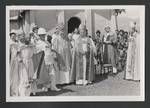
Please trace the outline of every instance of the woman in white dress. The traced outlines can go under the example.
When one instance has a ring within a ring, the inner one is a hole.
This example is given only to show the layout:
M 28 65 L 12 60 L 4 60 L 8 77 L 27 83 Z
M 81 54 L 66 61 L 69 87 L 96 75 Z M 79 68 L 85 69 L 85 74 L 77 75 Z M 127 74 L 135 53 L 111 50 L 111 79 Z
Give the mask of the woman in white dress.
M 19 67 L 18 54 L 19 48 L 17 36 L 16 32 L 12 30 L 10 34 L 11 38 L 10 36 L 11 40 L 10 45 L 10 60 L 9 58 L 10 62 L 10 96 L 16 96 L 20 95 L 18 93 L 19 77 L 19 73 L 18 69 Z
M 135 27 L 136 23 L 132 23 L 134 24 L 130 27 L 132 27 L 132 32 L 131 30 L 130 36 L 128 40 L 129 43 L 127 44 L 129 44 L 127 54 L 127 62 L 125 74 L 125 79 L 130 80 L 134 80 L 139 81 L 140 79 L 140 75 L 139 70 L 140 72 L 139 66 L 140 68 L 139 64 L 139 60 L 140 54 L 139 56 L 140 51 L 139 53 L 140 44 L 139 35 Z
M 30 44 L 30 38 L 25 38 L 24 40 L 24 37 L 21 41 L 23 45 L 21 45 L 20 50 L 20 56 L 19 71 L 19 80 L 20 78 L 19 87 L 19 96 L 30 96 L 31 90 L 30 81 L 34 80 L 33 79 L 34 72 L 34 68 L 32 58 L 35 51 L 35 50 L 34 46 Z

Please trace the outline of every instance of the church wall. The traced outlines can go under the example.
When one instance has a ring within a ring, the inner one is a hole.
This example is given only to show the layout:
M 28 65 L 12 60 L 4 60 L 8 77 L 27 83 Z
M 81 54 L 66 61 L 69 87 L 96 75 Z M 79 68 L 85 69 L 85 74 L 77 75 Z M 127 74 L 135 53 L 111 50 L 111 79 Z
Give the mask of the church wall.
M 111 19 L 112 13 L 111 15 L 111 10 L 106 9 L 104 10 L 93 10 L 93 18 L 94 22 L 93 20 L 94 26 L 94 34 L 95 36 L 95 32 L 98 30 L 100 30 L 103 35 L 105 33 L 104 29 L 107 25 L 108 26 L 112 27 L 112 25 L 111 21 L 112 23 Z
M 97 32 L 95 31 L 100 30 L 103 34 L 104 32 L 104 28 L 109 25 L 109 24 L 108 20 L 101 16 L 96 13 L 94 13 L 94 21 L 95 19 L 94 24 L 95 28 L 94 32 Z
M 19 24 L 17 20 L 13 20 L 11 21 L 10 22 L 10 31 L 13 29 L 17 30 L 18 28 L 19 30 Z
M 81 23 L 85 21 L 84 10 L 65 10 L 66 19 L 66 23 L 71 17 L 78 17 L 81 21 Z
M 85 19 L 84 12 L 83 10 L 65 10 L 65 18 L 66 30 L 66 34 L 68 30 L 68 22 L 70 18 L 74 17 L 78 17 L 80 19 L 81 23 L 84 23 Z
M 81 24 L 84 24 L 85 23 L 85 19 L 84 12 L 81 12 L 75 15 L 75 16 L 79 18 L 80 18 L 81 22 Z
M 64 22 L 66 27 L 66 32 L 67 34 L 67 29 L 68 23 L 67 25 L 68 20 L 72 17 L 78 17 L 81 21 L 81 23 L 86 24 L 88 29 L 89 35 L 95 36 L 95 31 L 99 29 L 103 34 L 104 32 L 104 28 L 109 25 L 112 26 L 111 15 L 111 10 L 106 9 L 104 10 L 71 10 L 38 10 L 32 10 L 27 14 L 31 14 L 28 16 L 30 17 L 26 16 L 26 21 L 27 19 L 26 25 L 28 26 L 33 23 L 37 24 L 39 27 L 43 27 L 44 28 L 48 31 L 54 28 L 58 22 Z M 17 26 L 12 24 L 14 23 L 12 21 L 11 26 L 11 28 L 17 28 Z M 28 30 L 26 29 L 25 31 L 28 31 L 29 29 Z M 13 15 L 13 14 L 14 13 L 10 14 Z M 113 24 L 114 26 L 114 21 Z M 85 21 L 86 19 L 86 22 Z M 16 27 L 13 27 L 14 26 Z
M 33 10 L 34 12 L 34 17 L 33 15 L 34 19 L 35 24 L 36 24 L 40 27 L 42 27 L 46 29 L 48 31 L 55 27 L 57 23 L 56 10 Z
M 66 11 L 65 9 L 65 22 L 66 24 L 68 20 L 72 17 L 78 17 L 81 21 L 81 23 L 85 24 L 85 22 L 89 33 L 89 35 L 95 36 L 96 29 L 97 30 L 99 29 L 104 35 L 104 28 L 107 26 L 114 26 L 111 24 L 113 24 L 111 20 L 111 15 L 112 17 L 111 10 L 107 9 L 102 9 L 104 10 L 92 10 L 90 14 L 90 10 L 68 10 Z M 86 23 L 85 21 L 86 19 Z M 92 15 L 94 16 L 91 16 Z
M 10 20 L 10 31 L 13 29 L 19 29 L 19 23 L 17 19 L 15 20 Z M 18 16 L 18 12 L 20 11 L 17 10 L 10 10 L 9 18 L 10 16 L 10 18 L 13 17 Z

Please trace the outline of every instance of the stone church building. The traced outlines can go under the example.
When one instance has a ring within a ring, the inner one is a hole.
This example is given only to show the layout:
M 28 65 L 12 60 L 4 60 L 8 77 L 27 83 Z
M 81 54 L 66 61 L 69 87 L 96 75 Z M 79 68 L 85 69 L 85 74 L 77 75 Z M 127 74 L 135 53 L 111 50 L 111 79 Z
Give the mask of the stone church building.
M 85 24 L 88 30 L 89 35 L 94 36 L 96 31 L 99 30 L 103 33 L 104 33 L 104 28 L 107 26 L 109 26 L 113 29 L 111 30 L 115 30 L 115 20 L 113 15 L 113 11 L 110 9 L 96 9 L 98 10 L 90 9 L 82 10 L 78 9 L 74 10 L 67 9 L 65 10 L 11 10 L 10 13 L 10 30 L 13 29 L 22 29 L 25 33 L 29 33 L 31 28 L 30 27 L 33 23 L 39 26 L 44 28 L 48 31 L 52 30 L 58 23 L 64 23 L 65 25 L 65 32 L 66 34 L 71 32 L 81 24 Z

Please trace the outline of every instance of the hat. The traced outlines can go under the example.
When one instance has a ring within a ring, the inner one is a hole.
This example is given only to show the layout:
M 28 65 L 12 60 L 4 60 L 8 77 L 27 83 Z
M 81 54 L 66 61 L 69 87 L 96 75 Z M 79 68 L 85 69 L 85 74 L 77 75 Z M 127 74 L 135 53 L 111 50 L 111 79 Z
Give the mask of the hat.
M 39 28 L 38 31 L 38 35 L 46 34 L 46 30 L 43 28 Z
M 79 27 L 80 30 L 86 30 L 86 25 L 82 24 L 80 24 Z

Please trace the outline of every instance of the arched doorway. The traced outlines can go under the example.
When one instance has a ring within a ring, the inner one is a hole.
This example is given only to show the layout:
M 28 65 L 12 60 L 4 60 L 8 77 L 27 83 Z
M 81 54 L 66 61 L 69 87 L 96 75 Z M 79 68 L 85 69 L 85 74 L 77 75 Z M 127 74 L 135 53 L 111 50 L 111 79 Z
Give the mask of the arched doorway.
M 77 17 L 71 17 L 68 21 L 68 33 L 72 33 L 76 27 L 77 29 L 81 23 L 81 20 Z

